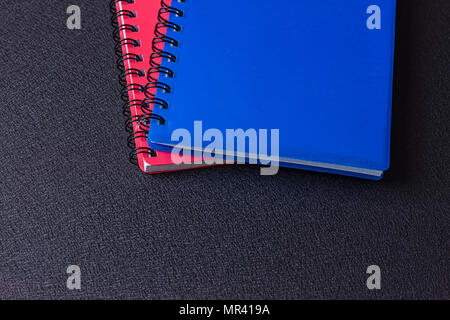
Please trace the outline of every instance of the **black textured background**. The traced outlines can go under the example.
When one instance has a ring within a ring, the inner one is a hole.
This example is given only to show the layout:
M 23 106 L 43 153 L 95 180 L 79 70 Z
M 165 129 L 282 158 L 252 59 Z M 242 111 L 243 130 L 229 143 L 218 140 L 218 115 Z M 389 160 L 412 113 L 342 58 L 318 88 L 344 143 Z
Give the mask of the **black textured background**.
M 338 176 L 284 169 L 275 177 L 261 177 L 257 167 L 228 166 L 147 177 L 128 162 L 116 66 L 108 1 L 1 0 L 0 27 L 0 86 L 1 92 L 0 135 L 0 298 L 279 298 L 450 298 L 449 134 L 450 4 L 448 0 L 399 1 L 399 14 L 396 89 L 393 118 L 392 168 L 381 183 Z M 367 291 L 365 269 L 372 264 L 380 264 L 383 274 L 383 290 L 375 292 Z M 82 267 L 82 290 L 77 292 L 66 290 L 66 270 L 71 263 Z M 66 29 L 66 7 L 77 3 L 82 9 L 82 31 Z

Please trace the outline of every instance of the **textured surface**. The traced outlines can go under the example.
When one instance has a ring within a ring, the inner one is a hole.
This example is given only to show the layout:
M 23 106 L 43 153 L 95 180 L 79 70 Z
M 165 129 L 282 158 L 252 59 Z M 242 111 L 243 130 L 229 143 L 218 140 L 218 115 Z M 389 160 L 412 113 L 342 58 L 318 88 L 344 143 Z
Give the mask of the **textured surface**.
M 2 0 L 8 8 L 0 13 L 0 82 L 2 111 L 0 117 L 0 298 L 449 298 L 449 153 L 449 19 L 450 5 L 447 0 L 419 1 L 399 1 L 399 44 L 393 120 L 392 168 L 381 183 L 337 176 L 284 169 L 276 177 L 260 177 L 257 167 L 228 166 L 146 177 L 127 161 L 126 135 L 124 131 L 108 4 L 102 1 L 77 0 L 82 10 L 83 30 L 72 31 L 65 28 L 67 1 L 35 0 Z M 370 293 L 365 286 L 367 265 L 379 264 L 383 272 L 383 290 Z M 79 264 L 82 269 L 82 291 L 75 292 L 65 289 L 66 269 L 69 264 Z

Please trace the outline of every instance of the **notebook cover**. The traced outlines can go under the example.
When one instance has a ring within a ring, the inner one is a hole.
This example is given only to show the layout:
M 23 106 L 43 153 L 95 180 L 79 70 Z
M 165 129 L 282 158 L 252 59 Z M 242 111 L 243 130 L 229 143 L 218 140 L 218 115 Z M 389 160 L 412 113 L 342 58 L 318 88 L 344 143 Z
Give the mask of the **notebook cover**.
M 133 53 L 141 56 L 143 61 L 125 60 L 125 69 L 132 69 L 141 70 L 145 73 L 149 68 L 149 58 L 152 52 L 152 41 L 155 36 L 154 34 L 155 26 L 158 20 L 158 12 L 161 7 L 160 0 L 134 0 L 131 4 L 129 0 L 117 1 L 113 1 L 112 6 L 115 3 L 117 13 L 119 14 L 118 19 L 119 27 L 126 25 L 137 26 L 137 32 L 133 32 L 123 27 L 120 33 L 121 39 L 132 39 L 140 41 L 140 46 L 136 47 L 129 43 L 122 46 L 122 53 Z M 140 169 L 147 173 L 155 173 L 188 169 L 205 166 L 199 158 L 190 158 L 191 165 L 177 165 L 172 161 L 170 152 L 157 151 L 157 156 L 151 156 L 146 152 L 137 154 L 137 159 Z M 133 84 L 146 85 L 148 81 L 146 76 L 139 77 L 134 74 L 129 74 L 126 78 L 128 85 Z M 137 151 L 149 148 L 146 138 L 137 133 L 135 140 Z M 136 90 L 130 90 L 128 93 L 130 101 L 137 100 L 143 100 L 147 97 L 143 93 Z M 139 106 L 135 105 L 131 107 L 131 116 L 136 120 L 143 112 Z M 133 129 L 135 133 L 140 131 L 137 122 L 133 122 Z M 127 11 L 135 13 L 135 17 L 130 17 L 119 13 L 123 13 Z M 170 0 L 165 0 L 166 3 L 170 4 Z
M 213 2 L 204 0 L 196 0 L 174 5 L 184 11 L 184 17 L 170 16 L 171 20 L 183 26 L 181 32 L 167 31 L 181 43 L 178 48 L 165 48 L 178 57 L 175 63 L 164 59 L 162 65 L 175 70 L 175 77 L 164 80 L 173 88 L 169 94 L 158 90 L 157 96 L 169 101 L 169 108 L 158 110 L 167 121 L 164 126 L 155 122 L 149 136 L 149 145 L 162 150 L 170 150 L 170 146 L 178 143 L 171 140 L 171 133 L 178 128 L 187 129 L 194 137 L 193 122 L 201 119 L 204 130 L 215 127 L 224 133 L 226 129 L 280 129 L 280 157 L 283 165 L 298 166 L 288 162 L 294 161 L 319 163 L 335 166 L 358 168 L 381 172 L 389 168 L 390 135 L 395 23 L 395 0 L 355 0 L 287 1 L 283 2 L 250 0 Z M 374 3 L 381 9 L 381 29 L 369 29 L 368 23 Z M 204 149 L 210 142 L 203 142 Z

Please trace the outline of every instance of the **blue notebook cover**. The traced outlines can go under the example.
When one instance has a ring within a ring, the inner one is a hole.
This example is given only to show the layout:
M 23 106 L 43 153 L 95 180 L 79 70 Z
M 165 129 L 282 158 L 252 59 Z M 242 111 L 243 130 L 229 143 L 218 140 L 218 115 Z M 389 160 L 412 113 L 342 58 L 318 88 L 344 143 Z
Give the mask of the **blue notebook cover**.
M 158 150 L 170 151 L 176 145 L 182 145 L 188 149 L 194 149 L 194 121 L 201 121 L 202 130 L 215 129 L 226 135 L 226 129 L 233 129 L 279 129 L 279 151 L 280 165 L 380 179 L 389 165 L 395 21 L 395 0 L 322 0 L 318 1 L 294 0 L 283 1 L 237 0 L 222 1 L 194 0 L 183 2 L 172 0 L 172 6 L 180 11 L 172 11 L 169 20 L 176 26 L 167 28 L 164 51 L 168 53 L 162 60 L 160 70 L 172 70 L 173 74 L 167 71 L 160 74 L 155 99 L 167 103 L 154 105 L 154 113 L 160 115 L 150 122 L 149 145 Z M 173 134 L 176 129 L 183 129 L 193 135 L 191 141 L 174 140 Z M 245 149 L 245 158 L 252 159 L 259 156 L 251 149 Z M 203 150 L 212 142 L 200 141 Z M 224 141 L 224 148 L 216 152 L 239 151 L 228 150 Z

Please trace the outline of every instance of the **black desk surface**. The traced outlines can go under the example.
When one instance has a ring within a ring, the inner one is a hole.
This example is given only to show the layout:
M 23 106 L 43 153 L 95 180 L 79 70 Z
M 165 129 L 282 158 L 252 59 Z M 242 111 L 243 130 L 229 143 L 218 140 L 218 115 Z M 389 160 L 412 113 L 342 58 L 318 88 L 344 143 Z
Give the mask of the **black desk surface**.
M 450 279 L 449 130 L 449 39 L 450 3 L 446 0 L 420 1 L 399 1 L 398 43 L 393 121 L 392 167 L 382 182 L 374 182 L 338 176 L 285 169 L 274 177 L 261 177 L 257 167 L 227 166 L 147 177 L 129 162 L 121 106 L 108 1 L 77 0 L 82 12 L 82 31 L 67 30 L 66 25 L 68 1 L 31 0 L 10 2 L 0 15 L 1 150 L 0 155 L 0 298 L 377 298 L 449 298 Z M 82 291 L 66 290 L 66 267 L 72 263 L 82 267 Z M 374 292 L 366 289 L 366 267 L 373 264 L 382 267 L 382 290 Z

